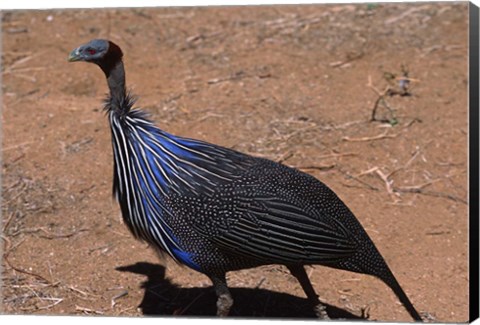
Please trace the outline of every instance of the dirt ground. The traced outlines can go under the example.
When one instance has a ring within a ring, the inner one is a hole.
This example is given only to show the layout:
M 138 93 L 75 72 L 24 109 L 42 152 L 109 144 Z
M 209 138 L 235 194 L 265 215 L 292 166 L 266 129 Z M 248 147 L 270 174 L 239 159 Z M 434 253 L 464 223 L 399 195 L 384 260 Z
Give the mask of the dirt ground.
M 102 71 L 93 65 L 66 62 L 69 51 L 92 38 L 108 38 L 123 46 L 128 85 L 139 98 L 138 105 L 145 108 L 162 128 L 174 134 L 201 139 L 299 168 L 323 181 L 344 200 L 367 230 L 416 308 L 432 319 L 444 322 L 463 322 L 468 320 L 467 163 L 468 3 L 361 4 L 90 10 L 15 11 L 2 13 L 2 132 L 2 245 L 2 313 L 132 316 L 153 315 L 215 315 L 215 296 L 208 277 L 159 257 L 143 243 L 134 240 L 121 220 L 118 206 L 112 198 L 112 156 L 109 127 L 101 104 L 107 89 Z M 332 317 L 355 320 L 365 314 L 372 320 L 408 321 L 412 319 L 387 286 L 373 277 L 316 266 L 307 269 L 311 280 Z M 283 267 L 275 265 L 228 273 L 228 281 L 235 299 L 233 317 L 314 318 L 300 285 Z M 408 77 L 410 89 L 399 87 Z M 376 120 L 370 121 L 377 102 Z

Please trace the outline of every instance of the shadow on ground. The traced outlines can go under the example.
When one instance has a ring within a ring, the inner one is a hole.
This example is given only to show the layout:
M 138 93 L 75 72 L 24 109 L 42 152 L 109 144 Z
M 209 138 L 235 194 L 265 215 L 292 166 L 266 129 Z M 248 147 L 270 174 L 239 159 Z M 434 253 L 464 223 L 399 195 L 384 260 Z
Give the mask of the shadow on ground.
M 165 278 L 165 270 L 164 266 L 143 262 L 115 268 L 119 271 L 145 275 L 149 279 L 141 284 L 145 292 L 144 297 L 139 307 L 144 315 L 173 315 L 196 316 L 214 316 L 216 311 L 216 298 L 213 288 L 182 288 L 175 285 Z M 231 288 L 231 292 L 235 300 L 230 316 L 237 317 L 298 318 L 303 319 L 316 318 L 307 299 L 296 297 L 289 294 L 262 289 L 240 288 Z M 337 307 L 326 304 L 328 314 L 335 319 L 363 319 L 358 316 Z

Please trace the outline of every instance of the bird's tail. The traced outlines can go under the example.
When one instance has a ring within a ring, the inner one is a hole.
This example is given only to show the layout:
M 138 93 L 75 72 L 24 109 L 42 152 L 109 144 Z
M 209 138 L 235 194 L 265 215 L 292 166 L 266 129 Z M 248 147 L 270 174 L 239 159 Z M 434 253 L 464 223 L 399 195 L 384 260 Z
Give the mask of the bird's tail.
M 380 279 L 391 288 L 415 321 L 424 321 L 421 317 L 398 282 L 390 269 L 378 250 L 368 236 L 363 238 L 363 249 L 359 249 L 356 254 L 345 260 L 337 264 L 338 268 L 360 273 L 372 275 Z
M 369 260 L 370 263 L 376 264 L 376 267 L 368 267 L 370 270 L 370 272 L 365 272 L 377 277 L 390 287 L 403 305 L 407 310 L 415 321 L 423 322 L 423 319 L 422 319 L 405 292 L 400 285 L 385 261 L 385 260 L 373 243 L 369 248 L 365 250 L 371 257 Z
M 368 262 L 362 265 L 364 268 L 364 273 L 370 274 L 377 277 L 390 287 L 407 310 L 415 321 L 423 321 L 421 317 L 404 291 L 400 285 L 392 272 L 382 256 L 372 241 L 372 245 L 368 245 L 368 248 L 363 251 L 363 253 L 368 255 Z M 365 260 L 361 256 L 359 260 Z
M 404 291 L 401 287 L 391 271 L 385 263 L 386 269 L 382 276 L 379 276 L 381 280 L 382 280 L 390 287 L 407 310 L 415 321 L 419 321 L 423 322 L 423 320 Z

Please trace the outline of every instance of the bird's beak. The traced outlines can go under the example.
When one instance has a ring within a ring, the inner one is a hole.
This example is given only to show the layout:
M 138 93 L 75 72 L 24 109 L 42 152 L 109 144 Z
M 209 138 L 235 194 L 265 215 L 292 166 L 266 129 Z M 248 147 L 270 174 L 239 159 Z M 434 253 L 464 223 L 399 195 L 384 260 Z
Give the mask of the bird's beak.
M 69 54 L 68 59 L 69 62 L 81 61 L 82 59 L 81 55 L 80 54 L 79 48 L 78 48 L 74 50 Z

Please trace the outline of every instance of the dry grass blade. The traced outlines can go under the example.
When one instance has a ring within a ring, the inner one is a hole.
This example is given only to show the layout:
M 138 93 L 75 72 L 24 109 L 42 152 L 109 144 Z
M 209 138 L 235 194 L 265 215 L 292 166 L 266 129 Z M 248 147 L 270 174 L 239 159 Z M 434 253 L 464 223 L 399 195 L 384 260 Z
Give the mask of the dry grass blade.
M 6 220 L 2 228 L 2 233 L 6 233 L 5 232 L 7 229 L 11 221 L 15 215 L 16 214 L 12 212 Z M 7 239 L 7 238 L 2 236 L 6 241 Z
M 65 288 L 67 288 L 75 293 L 78 293 L 82 296 L 79 298 L 83 299 L 90 300 L 92 299 L 86 297 L 91 296 L 92 296 L 97 298 L 101 296 L 94 294 L 86 292 L 72 286 L 68 286 Z
M 354 61 L 362 58 L 362 57 L 366 54 L 362 51 L 358 53 L 349 54 L 345 60 L 333 62 L 329 64 L 331 68 L 341 67 L 346 65 Z
M 73 231 L 69 233 L 52 233 L 45 229 L 45 227 L 40 227 L 36 228 L 27 228 L 19 230 L 9 235 L 12 237 L 18 236 L 20 234 L 35 234 L 41 232 L 45 233 L 45 235 L 38 235 L 39 238 L 51 239 L 64 238 L 69 238 L 74 236 L 82 232 L 88 231 L 90 229 L 86 228 L 83 228 Z
M 44 51 L 37 53 L 33 55 L 29 55 L 25 57 L 19 59 L 14 62 L 7 67 L 5 69 L 2 73 L 4 75 L 12 74 L 13 76 L 22 77 L 30 81 L 35 82 L 36 80 L 35 78 L 30 76 L 19 73 L 20 72 L 28 72 L 42 70 L 48 69 L 45 67 L 34 67 L 16 68 L 19 66 L 23 64 L 44 53 Z
M 319 159 L 330 158 L 334 158 L 348 156 L 356 156 L 359 154 L 355 153 L 331 153 L 333 154 L 324 155 L 316 157 Z
M 63 301 L 65 299 L 61 298 L 41 298 L 42 300 L 53 301 L 54 301 L 53 303 L 46 306 L 38 307 L 39 310 L 42 310 L 49 309 L 57 305 Z
M 358 177 L 359 176 L 364 175 L 362 174 L 358 175 L 358 176 L 354 176 L 343 170 L 339 169 L 339 170 L 347 179 L 351 179 L 356 181 L 361 184 L 367 187 L 368 189 L 376 191 L 380 191 L 379 190 L 377 187 L 373 186 L 362 180 Z M 346 184 L 345 186 L 347 186 Z
M 2 148 L 2 151 L 5 152 L 11 150 L 17 150 L 19 148 L 30 145 L 31 144 L 35 142 L 33 141 L 28 141 L 26 142 L 25 142 L 11 146 Z
M 342 139 L 343 141 L 358 142 L 372 141 L 384 139 L 389 138 L 395 138 L 400 134 L 388 134 L 388 130 L 387 130 L 381 134 L 371 137 L 351 138 L 347 136 L 343 137 Z
M 94 314 L 103 315 L 104 313 L 103 311 L 95 310 L 89 308 L 83 307 L 76 305 L 75 308 L 76 311 L 80 311 L 88 315 L 90 314 Z
M 383 24 L 387 25 L 393 24 L 407 17 L 413 13 L 424 10 L 427 10 L 431 8 L 429 5 L 425 5 L 423 6 L 413 7 L 406 10 L 399 15 L 397 16 L 395 16 L 385 20 Z
M 323 171 L 330 170 L 336 167 L 336 164 L 331 164 L 329 165 L 317 166 L 313 165 L 309 166 L 296 166 L 294 167 L 300 170 L 318 170 Z
M 403 188 L 394 188 L 395 193 L 396 192 L 403 193 L 414 193 L 421 194 L 434 197 L 445 198 L 451 200 L 455 202 L 459 202 L 467 205 L 469 201 L 451 194 L 441 192 L 433 191 L 426 191 L 421 188 L 414 187 L 412 186 L 413 187 Z
M 18 66 L 29 61 L 35 57 L 37 55 L 29 55 L 15 61 L 9 66 L 4 70 L 4 73 L 9 73 L 11 72 Z
M 40 238 L 50 239 L 65 238 L 69 238 L 74 236 L 82 232 L 88 231 L 90 229 L 86 228 L 82 228 L 75 231 L 68 233 L 63 234 L 61 233 L 56 234 L 48 232 L 48 231 L 44 229 L 40 229 L 47 235 L 39 235 Z

